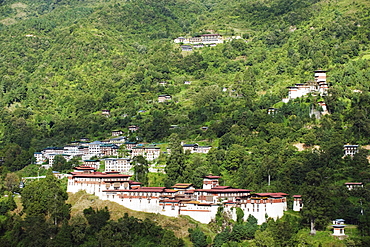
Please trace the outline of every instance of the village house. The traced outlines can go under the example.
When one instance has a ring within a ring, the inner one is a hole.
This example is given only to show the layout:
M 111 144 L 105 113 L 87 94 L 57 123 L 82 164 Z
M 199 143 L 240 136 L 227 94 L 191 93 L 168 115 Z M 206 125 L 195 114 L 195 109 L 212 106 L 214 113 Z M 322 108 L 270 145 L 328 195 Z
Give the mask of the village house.
M 342 224 L 337 224 L 339 225 L 332 225 L 333 229 L 333 234 L 331 235 L 338 237 L 344 237 L 346 236 L 344 232 L 344 229 L 346 225 Z
M 196 143 L 194 144 L 183 144 L 183 148 L 184 152 L 189 151 L 191 153 L 208 153 L 212 147 L 210 146 L 200 146 Z
M 100 149 L 103 156 L 116 156 L 118 155 L 118 151 L 119 147 L 115 144 L 102 144 L 101 146 L 100 144 Z
M 181 45 L 180 47 L 182 51 L 192 51 L 192 46 L 188 45 Z
M 94 159 L 92 160 L 84 160 L 83 162 L 83 166 L 85 166 L 93 168 L 94 170 L 98 170 L 100 167 L 100 160 L 96 160 Z
M 244 220 L 246 220 L 250 214 L 257 218 L 259 225 L 266 221 L 266 216 L 276 219 L 282 217 L 284 212 L 287 208 L 286 193 L 257 193 L 251 194 L 251 190 L 241 189 L 237 189 L 227 186 L 219 186 L 219 176 L 208 175 L 204 177 L 202 189 L 196 189 L 191 183 L 180 183 L 176 184 L 170 189 L 163 187 L 141 187 L 141 183 L 130 181 L 130 175 L 124 175 L 117 172 L 109 172 L 101 173 L 86 169 L 80 172 L 77 168 L 68 178 L 68 183 L 67 192 L 77 193 L 80 190 L 84 190 L 88 193 L 94 194 L 104 200 L 110 200 L 118 203 L 130 209 L 146 212 L 157 213 L 169 216 L 176 217 L 180 215 L 187 215 L 203 223 L 208 223 L 214 219 L 219 207 L 223 207 L 225 212 L 229 213 L 232 219 L 236 220 L 236 211 L 232 208 L 239 207 L 244 211 Z
M 113 130 L 112 132 L 112 136 L 119 136 L 123 134 L 123 131 L 121 130 Z
M 302 199 L 301 195 L 293 195 L 293 211 L 301 211 L 301 210 L 303 206 Z
M 131 158 L 133 158 L 137 156 L 143 156 L 146 160 L 151 161 L 155 160 L 155 159 L 159 158 L 160 154 L 160 148 L 155 146 L 155 145 L 144 146 L 142 145 L 138 145 L 134 147 L 132 147 L 131 152 Z
M 113 138 L 109 140 L 109 143 L 117 145 L 118 147 L 126 142 L 127 138 L 124 136 L 119 136 L 114 138 Z
M 104 158 L 105 164 L 105 172 L 111 172 L 115 171 L 116 172 L 129 174 L 133 174 L 133 171 L 131 171 L 132 166 L 131 161 L 129 158 L 106 158 L 105 160 Z
M 201 37 L 202 43 L 207 44 L 213 43 L 211 44 L 221 43 L 223 42 L 222 37 L 221 35 L 217 34 L 205 34 L 201 35 Z
M 90 157 L 95 156 L 100 157 L 102 154 L 101 149 L 101 145 L 104 144 L 100 141 L 93 141 L 95 142 L 88 143 L 89 155 Z
M 359 149 L 359 145 L 350 145 L 348 144 L 343 146 L 344 150 L 344 156 L 349 156 L 353 157 L 357 152 L 358 154 Z
M 102 115 L 109 117 L 110 115 L 110 110 L 104 109 L 102 111 Z
M 275 115 L 278 111 L 278 109 L 276 108 L 268 108 L 268 115 Z
M 63 154 L 65 154 L 69 155 L 73 157 L 77 156 L 81 156 L 83 155 L 83 151 L 81 149 L 80 150 L 78 145 L 68 145 L 64 146 L 63 150 Z
M 158 98 L 158 102 L 161 103 L 171 100 L 172 98 L 171 96 L 167 94 L 162 94 L 164 95 L 159 95 Z
M 41 164 L 46 161 L 46 159 L 42 153 L 40 152 L 34 152 L 34 156 L 36 160 L 35 164 L 36 163 L 37 164 Z
M 128 126 L 128 130 L 132 132 L 138 131 L 139 129 L 139 127 L 135 125 L 130 125 L 132 126 Z
M 132 151 L 132 149 L 138 145 L 136 142 L 125 142 L 123 145 L 125 146 L 126 150 Z
M 220 44 L 218 43 L 223 43 L 223 39 L 221 35 L 217 34 L 205 34 L 195 37 L 187 38 L 183 37 L 179 37 L 175 39 L 174 40 L 175 43 L 180 44 L 190 44 L 195 45 L 202 44 L 204 47 L 204 44 L 213 45 Z
M 348 189 L 349 190 L 357 189 L 359 188 L 363 188 L 363 183 L 361 182 L 349 182 L 345 183 L 345 185 Z

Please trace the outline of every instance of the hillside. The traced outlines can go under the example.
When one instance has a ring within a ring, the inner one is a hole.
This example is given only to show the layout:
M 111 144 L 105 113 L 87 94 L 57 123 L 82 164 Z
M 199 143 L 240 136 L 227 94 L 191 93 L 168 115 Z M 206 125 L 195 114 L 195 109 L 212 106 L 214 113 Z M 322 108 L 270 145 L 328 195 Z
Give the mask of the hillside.
M 122 217 L 123 217 L 126 212 L 130 215 L 143 220 L 147 218 L 155 222 L 159 225 L 174 232 L 177 237 L 182 238 L 186 238 L 188 235 L 188 228 L 194 228 L 196 225 L 188 219 L 180 217 L 178 218 L 174 218 L 161 215 L 134 211 L 126 208 L 116 203 L 109 201 L 104 201 L 95 196 L 81 192 L 74 194 L 70 194 L 67 202 L 73 205 L 71 209 L 71 218 L 79 217 L 83 216 L 83 210 L 91 206 L 98 209 L 101 209 L 107 206 L 111 215 L 111 220 L 117 220 Z M 205 229 L 204 225 L 202 228 Z M 197 224 L 201 225 L 200 223 Z
M 9 1 L 1 0 L 0 6 L 0 171 L 4 179 L 8 172 L 18 171 L 32 162 L 32 153 L 48 146 L 59 146 L 84 137 L 97 140 L 108 138 L 112 130 L 123 129 L 131 140 L 150 143 L 171 143 L 173 137 L 188 143 L 202 142 L 216 147 L 208 155 L 182 155 L 183 169 L 176 182 L 197 182 L 203 175 L 211 173 L 222 176 L 224 185 L 261 191 L 282 191 L 292 195 L 299 194 L 318 202 L 322 210 L 307 207 L 303 224 L 307 227 L 312 215 L 319 214 L 318 229 L 323 229 L 331 218 L 345 218 L 351 224 L 367 224 L 360 212 L 370 209 L 368 150 L 361 147 L 369 145 L 370 131 L 370 36 L 369 1 L 329 0 L 240 0 L 236 1 L 216 0 L 142 0 L 124 1 L 62 0 L 54 1 L 34 0 Z M 327 95 L 308 94 L 285 103 L 281 102 L 288 94 L 288 86 L 314 80 L 314 71 L 320 69 L 327 70 L 329 90 Z M 184 52 L 172 41 L 179 36 L 192 37 L 212 33 L 222 34 L 225 43 Z M 361 150 L 352 157 L 343 157 L 343 144 L 359 144 Z M 359 191 L 347 191 L 344 182 L 363 182 L 365 186 Z M 325 102 L 329 113 L 316 118 L 310 113 L 323 111 L 319 102 Z M 170 94 L 173 99 L 160 104 L 157 97 L 162 94 Z M 136 133 L 129 133 L 127 128 L 130 124 L 141 127 Z M 267 114 L 270 107 L 278 108 L 276 114 Z M 303 142 L 302 152 L 292 145 Z M 110 110 L 109 118 L 102 114 L 102 110 Z M 166 164 L 168 156 L 163 156 L 160 161 Z

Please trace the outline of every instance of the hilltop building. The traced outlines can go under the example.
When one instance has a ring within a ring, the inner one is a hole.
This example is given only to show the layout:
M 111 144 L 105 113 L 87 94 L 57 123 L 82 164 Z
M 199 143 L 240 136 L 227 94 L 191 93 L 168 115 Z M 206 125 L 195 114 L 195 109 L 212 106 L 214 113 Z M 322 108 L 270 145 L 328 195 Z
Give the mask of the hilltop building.
M 195 37 L 187 38 L 183 37 L 179 37 L 174 40 L 175 43 L 190 44 L 194 44 L 192 45 L 199 44 L 216 44 L 223 43 L 223 39 L 221 35 L 217 34 L 205 34 Z
M 287 210 L 287 202 L 285 193 L 251 193 L 251 190 L 243 189 L 237 189 L 227 186 L 220 186 L 218 181 L 220 177 L 210 175 L 204 177 L 203 184 L 203 188 L 197 190 L 191 183 L 179 183 L 175 185 L 170 189 L 163 187 L 142 187 L 139 182 L 130 181 L 130 175 L 124 175 L 117 172 L 109 172 L 101 173 L 85 167 L 84 169 L 75 169 L 68 178 L 68 183 L 67 192 L 75 193 L 81 190 L 85 190 L 88 193 L 97 195 L 100 199 L 114 201 L 130 209 L 139 211 L 163 214 L 169 216 L 176 217 L 180 215 L 187 215 L 203 223 L 208 223 L 214 219 L 219 207 L 224 207 L 224 210 L 229 213 L 234 220 L 236 220 L 236 211 L 232 208 L 239 207 L 244 211 L 244 220 L 246 220 L 250 214 L 257 218 L 259 225 L 266 221 L 266 215 L 272 218 L 276 219 L 283 216 L 284 211 Z
M 321 70 L 317 70 L 315 71 L 314 72 L 314 81 L 312 81 L 305 83 L 298 83 L 293 86 L 288 87 L 289 91 L 288 94 L 288 98 L 284 98 L 283 101 L 285 103 L 289 102 L 289 100 L 295 99 L 301 97 L 302 97 L 311 93 L 315 93 L 321 96 L 326 96 L 328 92 L 328 85 L 326 79 L 326 72 L 328 71 Z

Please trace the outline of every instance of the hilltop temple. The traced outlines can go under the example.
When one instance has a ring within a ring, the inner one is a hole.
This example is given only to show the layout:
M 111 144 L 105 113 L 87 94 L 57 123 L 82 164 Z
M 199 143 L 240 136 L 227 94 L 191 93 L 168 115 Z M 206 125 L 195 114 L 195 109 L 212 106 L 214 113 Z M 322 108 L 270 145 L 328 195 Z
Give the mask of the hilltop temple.
M 244 189 L 237 189 L 227 186 L 219 186 L 219 176 L 208 175 L 203 178 L 203 187 L 197 190 L 191 183 L 180 183 L 176 184 L 170 189 L 163 187 L 142 187 L 140 182 L 130 181 L 130 175 L 119 174 L 118 172 L 96 172 L 95 169 L 87 166 L 75 167 L 75 169 L 68 178 L 68 183 L 67 192 L 75 193 L 83 189 L 88 193 L 98 196 L 100 199 L 113 201 L 130 209 L 139 211 L 162 214 L 168 216 L 176 217 L 180 215 L 187 215 L 202 223 L 210 223 L 215 217 L 219 207 L 224 206 L 224 211 L 229 214 L 232 219 L 236 220 L 236 211 L 232 208 L 239 207 L 244 211 L 244 220 L 246 220 L 250 214 L 257 218 L 259 225 L 266 221 L 266 216 L 276 219 L 282 217 L 287 208 L 287 204 L 286 193 L 254 193 L 250 190 Z

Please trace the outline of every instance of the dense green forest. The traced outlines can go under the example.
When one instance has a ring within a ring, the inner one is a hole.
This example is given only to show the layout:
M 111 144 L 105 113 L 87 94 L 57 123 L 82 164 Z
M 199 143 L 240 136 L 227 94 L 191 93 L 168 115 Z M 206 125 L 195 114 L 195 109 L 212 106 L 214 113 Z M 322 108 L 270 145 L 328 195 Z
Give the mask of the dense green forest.
M 264 236 L 277 237 L 280 227 L 291 233 L 285 242 L 277 245 L 296 245 L 298 225 L 308 226 L 309 221 L 315 217 L 317 230 L 324 229 L 332 218 L 344 218 L 348 223 L 358 225 L 362 235 L 354 243 L 368 247 L 370 223 L 370 189 L 367 185 L 370 179 L 370 170 L 367 158 L 370 133 L 370 4 L 368 0 L 232 0 L 136 0 L 126 1 L 26 0 L 14 1 L 0 0 L 0 171 L 4 182 L 0 190 L 19 192 L 10 182 L 12 175 L 32 163 L 33 152 L 49 146 L 61 145 L 85 137 L 95 140 L 107 138 L 114 129 L 126 129 L 130 125 L 140 125 L 139 131 L 130 135 L 130 139 L 145 142 L 175 143 L 181 141 L 211 144 L 214 148 L 206 155 L 191 155 L 179 153 L 166 161 L 169 166 L 164 182 L 168 185 L 175 182 L 191 182 L 198 185 L 202 176 L 209 173 L 222 176 L 225 185 L 262 191 L 281 191 L 291 194 L 302 194 L 308 203 L 297 225 L 291 218 L 256 230 L 249 222 L 218 229 L 217 241 L 236 242 L 255 237 L 260 246 L 271 246 L 262 241 Z M 288 93 L 287 86 L 312 80 L 315 69 L 328 70 L 329 94 L 323 97 L 312 95 L 281 103 Z M 223 37 L 242 36 L 213 47 L 208 47 L 184 53 L 172 39 L 181 36 L 195 36 L 208 33 L 220 33 Z M 1 221 L 1 239 L 9 239 L 9 233 L 24 236 L 18 241 L 28 241 L 30 221 L 41 220 L 26 210 L 23 229 L 28 235 L 20 234 L 21 220 L 10 216 Z M 353 157 L 343 158 L 343 147 L 345 143 L 358 144 L 364 147 Z M 319 109 L 317 102 L 326 101 L 329 113 L 318 119 L 310 116 L 310 109 Z M 111 231 L 129 222 L 143 224 L 129 217 L 103 226 Z M 343 184 L 350 181 L 363 182 L 365 187 L 357 191 L 348 191 Z M 250 231 L 238 239 L 229 235 L 238 227 Z M 3 214 L 14 208 L 13 203 L 3 201 L 0 208 Z M 173 100 L 159 104 L 157 98 L 159 94 L 170 94 Z M 59 220 L 56 224 L 64 232 L 73 226 Z M 266 114 L 269 107 L 280 108 L 275 115 Z M 305 151 L 298 151 L 294 143 L 304 143 Z M 202 234 L 196 229 L 190 231 L 191 239 Z M 165 230 L 154 228 L 158 236 L 169 234 Z M 100 113 L 105 108 L 112 112 L 108 118 Z M 93 242 L 103 244 L 96 233 Z M 70 245 L 86 243 L 91 240 L 85 239 Z M 85 231 L 104 231 L 92 228 Z M 105 214 L 93 211 L 87 214 Z M 186 86 L 183 81 L 192 81 Z M 208 127 L 206 132 L 200 127 Z

